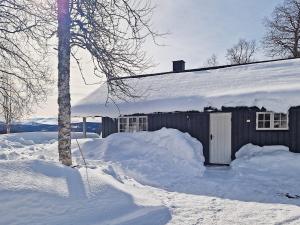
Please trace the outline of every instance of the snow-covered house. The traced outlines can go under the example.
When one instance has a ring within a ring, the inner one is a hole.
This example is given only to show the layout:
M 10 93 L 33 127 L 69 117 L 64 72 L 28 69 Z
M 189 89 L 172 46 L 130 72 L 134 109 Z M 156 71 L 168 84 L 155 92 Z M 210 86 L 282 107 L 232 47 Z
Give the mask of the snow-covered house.
M 103 137 L 118 132 L 154 131 L 163 127 L 174 128 L 189 133 L 203 144 L 204 153 L 207 163 L 218 164 L 229 164 L 240 147 L 248 143 L 259 145 L 283 145 L 288 146 L 292 152 L 300 152 L 300 59 L 291 59 L 287 60 L 275 60 L 242 65 L 226 66 L 185 70 L 184 61 L 173 61 L 173 71 L 164 73 L 148 74 L 135 77 L 126 77 L 121 79 L 131 86 L 139 98 L 107 102 L 107 88 L 105 84 L 89 95 L 72 108 L 73 116 L 88 117 L 102 116 Z

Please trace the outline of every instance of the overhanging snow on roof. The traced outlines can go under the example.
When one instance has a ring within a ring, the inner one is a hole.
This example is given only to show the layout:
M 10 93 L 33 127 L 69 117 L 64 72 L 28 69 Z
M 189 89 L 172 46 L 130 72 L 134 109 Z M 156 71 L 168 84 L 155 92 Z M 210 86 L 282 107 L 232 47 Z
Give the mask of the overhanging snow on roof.
M 223 106 L 246 106 L 250 107 L 255 106 L 268 108 L 266 109 L 281 112 L 285 112 L 292 106 L 300 106 L 300 59 L 292 59 L 290 60 L 269 62 L 257 64 L 245 65 L 234 67 L 203 71 L 197 71 L 177 73 L 171 73 L 155 76 L 149 76 L 141 78 L 129 78 L 124 80 L 134 89 L 134 94 L 141 97 L 134 99 L 128 99 L 128 101 L 116 100 L 115 103 L 110 102 L 106 103 L 107 97 L 107 90 L 105 83 L 95 91 L 83 99 L 71 109 L 73 116 L 102 116 L 115 117 L 137 113 L 169 112 L 178 111 L 202 111 L 206 107 L 211 107 L 220 108 Z

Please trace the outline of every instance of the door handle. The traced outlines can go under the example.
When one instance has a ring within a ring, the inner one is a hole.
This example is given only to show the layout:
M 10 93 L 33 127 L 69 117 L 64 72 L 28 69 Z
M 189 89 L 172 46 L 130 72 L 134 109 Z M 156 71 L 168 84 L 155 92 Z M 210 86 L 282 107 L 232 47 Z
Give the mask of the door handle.
M 214 139 L 213 138 L 213 135 L 211 133 L 210 135 L 210 140 Z

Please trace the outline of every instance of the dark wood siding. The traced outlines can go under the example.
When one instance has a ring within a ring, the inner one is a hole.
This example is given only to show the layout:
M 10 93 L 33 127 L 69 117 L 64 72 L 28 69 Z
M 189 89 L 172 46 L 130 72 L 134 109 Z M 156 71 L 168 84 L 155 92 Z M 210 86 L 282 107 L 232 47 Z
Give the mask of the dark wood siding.
M 290 146 L 289 130 L 267 130 L 269 131 L 256 130 L 256 114 L 259 110 L 256 108 L 248 108 L 244 107 L 246 108 L 241 108 L 225 109 L 225 111 L 232 111 L 232 159 L 236 158 L 235 157 L 235 153 L 244 145 L 250 143 L 261 146 L 268 145 L 281 145 Z M 248 119 L 251 122 L 247 122 Z
M 222 111 L 232 113 L 232 159 L 235 159 L 235 153 L 244 145 L 250 143 L 261 146 L 268 145 L 284 145 L 289 147 L 291 151 L 300 153 L 300 107 L 294 107 L 289 110 L 289 130 L 278 130 L 262 131 L 256 130 L 256 112 L 261 111 L 257 108 L 238 107 L 236 108 L 223 108 Z M 176 112 L 172 113 L 158 113 L 148 114 L 148 127 L 149 131 L 153 131 L 158 130 L 164 127 L 177 129 L 183 132 L 187 132 L 192 136 L 198 139 L 203 145 L 203 150 L 206 162 L 209 162 L 209 112 Z M 103 138 L 113 133 L 116 133 L 118 129 L 117 120 L 106 117 L 102 118 L 103 128 Z M 250 119 L 250 123 L 246 121 Z
M 108 117 L 103 117 L 102 120 L 102 137 L 104 138 L 110 135 L 111 134 L 116 133 L 118 132 L 118 128 L 117 119 L 113 119 Z
M 187 132 L 193 137 L 197 139 L 202 143 L 203 147 L 203 152 L 207 163 L 209 159 L 209 114 L 206 112 L 176 112 L 174 113 L 157 113 L 148 115 L 148 127 L 149 131 L 153 131 L 158 130 L 164 127 L 177 129 L 183 132 Z
M 192 137 L 196 138 L 201 142 L 203 146 L 203 150 L 206 161 L 208 162 L 209 158 L 209 114 L 206 112 L 177 112 L 173 113 L 160 113 L 148 114 L 148 130 L 153 131 L 158 130 L 164 127 L 177 129 L 183 132 L 188 132 Z M 106 117 L 103 117 L 102 120 L 103 131 L 102 136 L 104 138 L 113 133 L 117 133 L 118 129 L 117 121 L 118 120 Z
M 291 151 L 295 152 L 300 153 L 300 107 L 292 107 L 289 112 L 289 123 L 290 137 L 289 135 L 290 141 L 290 146 Z

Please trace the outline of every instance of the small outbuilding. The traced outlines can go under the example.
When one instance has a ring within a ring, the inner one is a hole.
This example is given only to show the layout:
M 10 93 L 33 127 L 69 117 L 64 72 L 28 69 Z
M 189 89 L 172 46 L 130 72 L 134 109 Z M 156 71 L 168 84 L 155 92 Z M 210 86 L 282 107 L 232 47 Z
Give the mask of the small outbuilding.
M 249 142 L 258 145 L 284 145 L 289 147 L 291 151 L 300 153 L 300 59 L 288 59 L 259 62 L 241 65 L 233 65 L 186 70 L 184 61 L 173 61 L 173 71 L 168 72 L 121 78 L 125 83 L 131 86 L 138 97 L 134 99 L 116 100 L 112 102 L 107 102 L 107 88 L 105 84 L 89 95 L 72 108 L 72 116 L 83 117 L 102 117 L 102 133 L 105 138 L 112 133 L 123 132 L 155 131 L 164 127 L 177 129 L 183 132 L 187 132 L 192 136 L 198 139 L 203 145 L 205 159 L 207 164 L 228 164 L 234 159 L 236 151 Z

